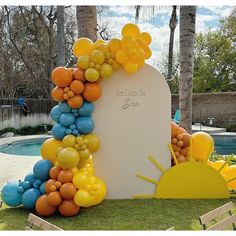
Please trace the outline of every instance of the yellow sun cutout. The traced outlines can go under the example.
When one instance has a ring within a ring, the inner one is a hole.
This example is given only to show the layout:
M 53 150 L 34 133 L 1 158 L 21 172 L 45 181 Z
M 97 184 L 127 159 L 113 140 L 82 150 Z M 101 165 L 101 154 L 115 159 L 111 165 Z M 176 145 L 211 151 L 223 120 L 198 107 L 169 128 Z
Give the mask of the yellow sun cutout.
M 193 199 L 222 198 L 229 198 L 231 195 L 228 188 L 228 183 L 236 180 L 236 176 L 233 178 L 226 181 L 222 175 L 221 172 L 226 165 L 227 165 L 227 161 L 217 170 L 212 167 L 205 162 L 198 162 L 192 159 L 191 149 L 191 141 L 190 144 L 190 152 L 189 161 L 184 163 L 178 163 L 177 159 L 171 146 L 169 143 L 169 147 L 173 157 L 176 165 L 167 170 L 165 170 L 162 166 L 154 157 L 150 156 L 147 158 L 163 173 L 159 180 L 155 180 L 146 176 L 139 174 L 135 175 L 140 179 L 150 183 L 156 185 L 156 189 L 154 194 L 142 194 L 134 195 L 133 198 L 138 198 L 179 199 Z

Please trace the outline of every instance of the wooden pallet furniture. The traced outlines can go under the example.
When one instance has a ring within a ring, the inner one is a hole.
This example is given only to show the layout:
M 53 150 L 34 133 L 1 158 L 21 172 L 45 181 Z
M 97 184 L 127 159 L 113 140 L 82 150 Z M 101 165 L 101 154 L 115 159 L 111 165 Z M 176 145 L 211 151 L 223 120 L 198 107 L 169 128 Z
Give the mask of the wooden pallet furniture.
M 232 210 L 234 206 L 232 202 L 230 202 L 226 204 L 207 213 L 199 217 L 200 223 L 202 226 L 204 230 L 223 230 L 227 228 L 228 226 L 232 225 L 233 230 L 236 230 L 236 214 L 233 214 Z M 223 214 L 227 214 L 229 215 L 228 217 L 224 219 L 219 221 L 213 225 L 212 225 L 208 227 L 207 226 L 210 222 L 220 216 L 225 215 Z
M 27 225 L 25 229 L 28 230 L 33 230 L 33 226 L 36 226 L 41 229 L 46 230 L 62 230 L 62 229 L 50 223 L 35 215 L 31 213 L 30 213 L 27 220 Z

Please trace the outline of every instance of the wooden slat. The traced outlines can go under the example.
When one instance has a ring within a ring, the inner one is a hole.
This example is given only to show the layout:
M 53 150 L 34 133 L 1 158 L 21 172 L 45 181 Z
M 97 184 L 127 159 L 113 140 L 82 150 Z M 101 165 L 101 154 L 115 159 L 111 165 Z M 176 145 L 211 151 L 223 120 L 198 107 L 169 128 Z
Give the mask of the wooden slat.
M 227 226 L 236 222 L 236 215 L 233 215 L 219 222 L 212 226 L 211 226 L 205 230 L 223 230 L 227 228 Z
M 32 223 L 32 224 L 41 228 L 41 229 L 48 230 L 62 230 L 62 229 L 44 220 L 37 216 L 30 213 L 28 218 L 28 222 Z
M 200 216 L 199 220 L 200 219 L 201 224 L 207 224 L 207 223 L 220 215 L 221 215 L 228 212 L 233 209 L 233 204 L 234 203 L 230 202 L 226 204 L 205 214 L 201 216 Z
M 167 231 L 174 231 L 175 229 L 176 228 L 172 227 L 166 230 Z

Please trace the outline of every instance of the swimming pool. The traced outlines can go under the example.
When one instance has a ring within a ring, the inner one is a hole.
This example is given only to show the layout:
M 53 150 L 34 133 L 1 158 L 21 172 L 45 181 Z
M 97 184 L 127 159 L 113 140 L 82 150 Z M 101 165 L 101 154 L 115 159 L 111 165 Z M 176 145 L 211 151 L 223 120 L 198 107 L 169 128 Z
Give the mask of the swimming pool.
M 26 140 L 18 141 L 3 145 L 4 146 L 0 146 L 0 152 L 8 154 L 24 156 L 40 156 L 40 152 L 42 144 L 46 139 L 37 139 L 35 140 Z
M 217 154 L 227 155 L 236 154 L 236 135 L 232 134 L 212 134 L 213 140 L 214 138 L 215 146 L 215 150 Z

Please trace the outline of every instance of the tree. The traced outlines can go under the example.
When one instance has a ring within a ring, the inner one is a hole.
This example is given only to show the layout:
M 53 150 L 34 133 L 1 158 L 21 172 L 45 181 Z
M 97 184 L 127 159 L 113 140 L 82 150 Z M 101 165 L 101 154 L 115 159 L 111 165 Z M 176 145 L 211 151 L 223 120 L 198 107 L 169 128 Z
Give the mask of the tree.
M 82 37 L 86 37 L 91 39 L 92 41 L 96 41 L 97 37 L 97 17 L 96 6 L 77 6 L 76 9 L 76 13 L 78 32 L 78 38 Z
M 64 37 L 65 37 L 64 31 L 65 19 L 64 21 L 65 7 L 63 6 L 57 6 L 57 14 L 56 12 L 57 20 L 57 33 L 56 44 L 57 50 L 57 66 L 65 66 L 65 41 Z
M 193 77 L 193 70 L 194 52 L 195 30 L 196 6 L 181 6 L 180 9 L 180 69 L 179 92 L 179 105 L 181 116 L 180 126 L 184 128 L 191 133 L 192 119 L 192 99 L 193 81 L 192 83 Z
M 174 37 L 175 29 L 177 25 L 178 20 L 177 19 L 176 6 L 173 6 L 172 9 L 172 14 L 169 22 L 170 32 L 169 46 L 168 63 L 168 69 L 167 80 L 169 84 L 172 78 L 173 72 L 173 55 Z
M 197 35 L 196 40 L 195 50 L 194 83 L 194 92 L 217 92 L 236 91 L 236 65 L 235 61 L 236 55 L 236 18 L 233 14 L 228 17 L 221 20 L 221 24 L 219 29 L 214 31 L 209 31 L 206 33 Z

